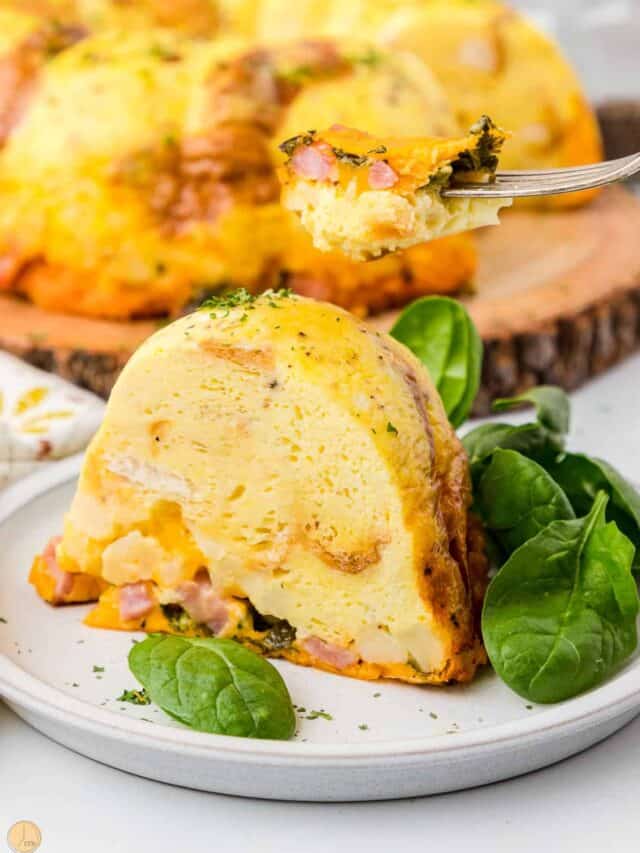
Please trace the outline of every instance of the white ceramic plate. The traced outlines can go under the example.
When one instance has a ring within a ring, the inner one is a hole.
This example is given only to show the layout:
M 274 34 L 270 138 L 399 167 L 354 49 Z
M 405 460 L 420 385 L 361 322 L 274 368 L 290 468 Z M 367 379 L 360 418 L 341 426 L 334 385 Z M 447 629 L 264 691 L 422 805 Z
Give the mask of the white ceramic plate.
M 86 628 L 81 621 L 88 608 L 81 606 L 53 609 L 41 601 L 26 581 L 31 559 L 53 533 L 60 532 L 63 515 L 73 494 L 81 459 L 75 456 L 25 480 L 0 495 L 0 695 L 26 721 L 60 743 L 102 763 L 157 780 L 217 792 L 277 799 L 335 801 L 399 798 L 460 789 L 508 778 L 566 758 L 613 733 L 640 712 L 640 659 L 638 655 L 609 683 L 579 698 L 554 706 L 531 706 L 511 692 L 488 670 L 468 686 L 437 688 L 357 681 L 277 662 L 298 708 L 299 726 L 296 738 L 290 742 L 260 741 L 193 732 L 173 722 L 154 706 L 140 707 L 116 701 L 123 689 L 137 686 L 125 662 L 133 635 Z

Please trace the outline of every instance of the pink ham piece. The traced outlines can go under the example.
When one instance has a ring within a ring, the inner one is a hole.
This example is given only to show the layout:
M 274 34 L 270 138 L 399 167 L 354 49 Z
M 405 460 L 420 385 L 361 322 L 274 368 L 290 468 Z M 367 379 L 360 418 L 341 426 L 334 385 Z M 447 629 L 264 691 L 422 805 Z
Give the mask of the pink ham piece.
M 56 549 L 62 538 L 61 536 L 54 536 L 49 541 L 44 550 L 42 555 L 49 575 L 55 580 L 55 586 L 53 592 L 52 603 L 56 604 L 63 603 L 67 595 L 72 591 L 73 585 L 73 574 L 63 570 L 58 566 L 56 555 Z
M 214 634 L 220 634 L 227 624 L 229 613 L 228 608 L 225 602 L 214 589 L 207 571 L 199 571 L 193 580 L 182 583 L 177 590 L 182 604 L 189 616 L 197 623 L 207 625 Z
M 303 648 L 311 655 L 321 661 L 337 669 L 344 669 L 357 662 L 358 656 L 353 652 L 347 649 L 328 643 L 317 637 L 312 636 L 305 639 L 302 644 Z
M 119 606 L 121 618 L 126 621 L 139 619 L 145 616 L 150 612 L 154 605 L 154 601 L 146 584 L 141 582 L 124 585 L 119 589 Z
M 368 175 L 368 183 L 371 188 L 375 190 L 382 190 L 391 188 L 399 179 L 398 175 L 384 160 L 375 160 L 369 168 Z
M 321 142 L 298 147 L 291 159 L 290 164 L 293 171 L 304 179 L 321 181 L 337 178 L 337 172 L 336 157 L 329 145 Z

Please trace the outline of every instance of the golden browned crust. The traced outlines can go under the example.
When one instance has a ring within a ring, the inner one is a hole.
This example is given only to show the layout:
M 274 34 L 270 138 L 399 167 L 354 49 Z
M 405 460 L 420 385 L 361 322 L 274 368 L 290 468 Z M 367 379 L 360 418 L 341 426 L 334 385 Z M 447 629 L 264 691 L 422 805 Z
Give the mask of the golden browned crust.
M 239 123 L 228 123 L 203 136 L 174 140 L 170 137 L 155 148 L 136 152 L 128 156 L 114 167 L 114 182 L 137 189 L 144 198 L 149 211 L 168 235 L 180 234 L 197 222 L 214 222 L 236 204 L 258 205 L 278 201 L 279 185 L 272 166 L 267 137 L 260 127 Z
M 0 289 L 26 296 L 31 301 L 45 310 L 113 319 L 122 319 L 155 316 L 178 310 L 181 305 L 187 303 L 192 293 L 192 287 L 190 283 L 167 276 L 164 287 L 151 290 L 143 286 L 135 286 L 99 280 L 92 271 L 84 271 L 50 263 L 40 258 L 30 258 L 18 254 L 7 253 L 0 257 Z
M 472 501 L 471 482 L 466 452 L 452 428 L 446 422 L 446 428 L 442 429 L 442 419 L 434 416 L 434 410 L 440 403 L 431 399 L 426 385 L 421 382 L 408 351 L 386 336 L 376 335 L 378 346 L 385 351 L 394 370 L 401 376 L 419 411 L 432 447 L 432 480 L 435 497 L 436 528 L 441 537 L 434 542 L 425 566 L 421 568 L 420 586 L 423 599 L 430 604 L 435 621 L 441 626 L 441 634 L 448 642 L 446 673 L 440 672 L 436 680 L 466 681 L 472 678 L 477 667 L 486 662 L 480 631 L 480 610 L 487 580 L 488 564 L 485 558 L 482 529 L 476 518 L 470 521 L 470 508 Z
M 376 564 L 380 558 L 380 547 L 388 540 L 379 540 L 365 550 L 347 553 L 328 549 L 307 535 L 306 539 L 310 546 L 331 569 L 349 574 L 357 574 Z
M 7 54 L 0 57 L 0 146 L 4 143 L 25 110 L 37 84 L 38 77 L 47 60 L 74 44 L 88 34 L 83 27 L 72 25 L 65 25 L 52 21 L 44 21 L 42 25 Z
M 261 287 L 287 286 L 300 295 L 334 303 L 362 317 L 399 307 L 423 295 L 464 291 L 471 287 L 476 265 L 476 247 L 471 235 L 463 234 L 447 237 L 363 264 L 356 262 L 336 253 L 322 253 L 309 247 L 296 245 L 299 237 L 297 227 L 288 244 L 288 257 L 274 260 L 261 279 Z M 30 260 L 18 254 L 5 253 L 0 259 L 0 289 L 23 295 L 47 310 L 119 319 L 179 313 L 185 306 L 190 311 L 208 292 L 206 287 L 197 294 L 191 283 L 167 277 L 164 288 L 120 286 L 101 287 L 93 274 L 51 264 L 41 259 Z M 200 205 L 207 205 L 213 219 L 217 214 L 216 205 L 232 204 L 233 188 L 222 180 L 210 194 L 208 178 L 195 178 L 205 195 L 185 196 L 185 186 L 170 176 L 166 186 L 158 182 L 154 205 L 169 229 L 181 230 Z M 251 289 L 255 289 L 253 282 L 245 282 Z
M 434 293 L 452 293 L 470 288 L 476 268 L 476 248 L 472 235 L 460 234 L 413 247 L 402 252 L 391 254 L 365 264 L 353 261 L 340 253 L 323 253 L 314 249 L 306 232 L 301 235 L 296 227 L 292 232 L 281 272 L 281 280 L 299 294 L 334 303 L 360 316 L 364 316 L 400 307 L 421 296 Z
M 200 342 L 200 346 L 204 351 L 217 358 L 229 361 L 247 370 L 258 372 L 273 371 L 275 367 L 274 354 L 268 349 L 247 348 L 228 346 L 218 343 L 210 338 Z
M 332 666 L 325 661 L 314 657 L 304 650 L 295 647 L 265 653 L 268 657 L 281 658 L 299 665 L 311 667 L 335 674 L 370 681 L 381 679 L 400 680 L 407 683 L 441 685 L 448 682 L 466 682 L 472 679 L 478 667 L 488 662 L 482 645 L 480 641 L 472 647 L 464 650 L 454 662 L 450 662 L 439 672 L 423 673 L 408 664 L 381 664 L 362 661 L 341 669 Z

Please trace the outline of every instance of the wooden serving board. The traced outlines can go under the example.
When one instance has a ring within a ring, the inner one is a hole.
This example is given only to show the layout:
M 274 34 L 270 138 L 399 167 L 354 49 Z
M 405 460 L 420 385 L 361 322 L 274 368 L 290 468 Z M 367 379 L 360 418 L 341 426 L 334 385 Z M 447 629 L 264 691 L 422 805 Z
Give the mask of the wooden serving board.
M 476 405 L 476 414 L 487 413 L 491 399 L 512 394 L 541 382 L 560 384 L 570 390 L 627 355 L 640 345 L 640 201 L 621 187 L 608 188 L 590 207 L 564 212 L 538 212 L 506 211 L 501 227 L 487 229 L 479 235 L 480 264 L 476 292 L 464 299 L 486 344 L 482 386 Z M 106 397 L 129 354 L 159 325 L 154 322 L 108 322 L 45 312 L 29 303 L 5 295 L 0 297 L 0 347 Z M 369 320 L 377 328 L 389 329 L 398 312 L 390 312 Z

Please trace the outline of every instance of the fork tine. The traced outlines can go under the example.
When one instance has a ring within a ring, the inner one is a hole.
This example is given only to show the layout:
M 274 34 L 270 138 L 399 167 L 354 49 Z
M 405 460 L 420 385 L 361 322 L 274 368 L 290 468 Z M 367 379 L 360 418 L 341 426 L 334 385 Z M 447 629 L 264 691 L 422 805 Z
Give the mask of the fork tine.
M 578 166 L 554 169 L 534 170 L 500 170 L 497 174 L 507 178 L 522 178 L 542 176 L 574 176 L 611 169 L 611 168 L 621 166 L 633 161 L 639 155 L 633 154 L 615 160 L 603 161 L 597 163 Z
M 627 178 L 640 171 L 640 153 L 625 158 L 585 167 L 574 167 L 570 170 L 547 170 L 536 172 L 514 173 L 497 172 L 495 182 L 484 184 L 463 184 L 449 188 L 443 192 L 443 197 L 480 198 L 507 198 L 554 195 L 595 188 Z
M 603 163 L 597 168 L 583 168 L 572 170 L 543 170 L 536 172 L 523 171 L 519 172 L 500 171 L 496 172 L 496 178 L 500 178 L 504 180 L 520 182 L 525 181 L 556 180 L 570 181 L 589 176 L 596 177 L 604 173 L 610 172 L 612 167 L 610 163 Z

